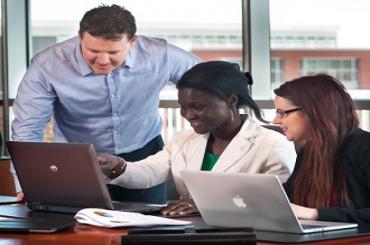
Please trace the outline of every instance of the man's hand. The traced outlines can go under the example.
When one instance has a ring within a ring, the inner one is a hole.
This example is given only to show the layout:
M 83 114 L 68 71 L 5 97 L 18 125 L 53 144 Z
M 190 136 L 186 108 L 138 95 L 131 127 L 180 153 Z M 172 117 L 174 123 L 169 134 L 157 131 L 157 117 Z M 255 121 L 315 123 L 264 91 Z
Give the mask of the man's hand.
M 196 214 L 199 212 L 193 200 L 189 199 L 188 200 L 184 200 L 174 201 L 169 203 L 168 206 L 161 210 L 161 214 L 164 215 L 170 215 L 168 216 L 175 215 L 181 215 Z
M 110 179 L 113 179 L 119 176 L 125 171 L 127 164 L 122 158 L 110 154 L 102 153 L 97 153 L 97 158 L 101 167 L 102 172 Z
M 294 204 L 290 203 L 292 204 L 290 204 L 294 213 L 297 217 L 299 219 L 316 220 L 318 219 L 318 210 L 314 208 L 310 208 L 301 206 Z

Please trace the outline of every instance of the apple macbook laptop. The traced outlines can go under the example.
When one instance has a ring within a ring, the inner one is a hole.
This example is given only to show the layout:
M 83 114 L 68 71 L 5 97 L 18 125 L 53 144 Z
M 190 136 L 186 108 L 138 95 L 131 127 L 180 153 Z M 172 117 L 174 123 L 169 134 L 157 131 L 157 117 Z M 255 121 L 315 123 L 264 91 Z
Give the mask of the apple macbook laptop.
M 203 171 L 182 171 L 181 173 L 186 185 L 198 208 L 202 217 L 208 225 L 230 227 L 252 227 L 257 230 L 296 233 L 307 233 L 350 228 L 355 228 L 359 225 L 352 223 L 345 223 L 302 220 L 298 220 L 292 210 L 287 196 L 277 176 L 273 175 L 257 174 L 227 173 L 222 173 Z
M 99 208 L 148 213 L 152 213 L 159 212 L 163 205 L 143 203 L 121 202 L 112 202 L 101 170 L 97 160 L 95 151 L 91 144 L 59 143 L 29 142 L 6 141 L 7 146 L 21 186 L 24 193 L 27 205 L 31 210 L 54 211 L 58 212 L 75 213 L 81 209 L 86 208 Z

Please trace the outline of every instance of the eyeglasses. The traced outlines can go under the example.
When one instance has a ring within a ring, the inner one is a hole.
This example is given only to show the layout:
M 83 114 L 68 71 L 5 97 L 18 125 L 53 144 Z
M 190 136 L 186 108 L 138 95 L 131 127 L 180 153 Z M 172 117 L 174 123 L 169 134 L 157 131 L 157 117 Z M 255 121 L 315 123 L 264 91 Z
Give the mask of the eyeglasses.
M 278 109 L 276 111 L 276 116 L 281 119 L 282 118 L 284 118 L 289 114 L 293 112 L 302 110 L 304 108 L 299 107 L 297 108 L 292 109 L 288 110 L 284 110 Z

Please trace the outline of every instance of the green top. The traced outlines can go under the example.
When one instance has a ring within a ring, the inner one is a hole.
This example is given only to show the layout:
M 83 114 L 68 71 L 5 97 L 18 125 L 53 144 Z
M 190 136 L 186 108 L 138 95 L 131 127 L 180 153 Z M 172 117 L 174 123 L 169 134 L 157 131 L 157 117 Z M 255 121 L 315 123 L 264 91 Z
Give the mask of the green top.
M 220 155 L 213 154 L 211 153 L 205 152 L 203 161 L 202 165 L 201 170 L 206 171 L 211 171 L 217 161 L 219 159 Z

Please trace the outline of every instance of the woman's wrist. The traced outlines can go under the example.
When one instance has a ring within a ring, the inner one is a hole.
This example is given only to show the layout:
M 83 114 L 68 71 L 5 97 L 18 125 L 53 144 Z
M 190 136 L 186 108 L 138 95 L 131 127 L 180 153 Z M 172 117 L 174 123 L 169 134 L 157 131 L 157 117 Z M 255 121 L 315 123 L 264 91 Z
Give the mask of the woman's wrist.
M 119 176 L 125 172 L 127 164 L 125 160 L 121 158 L 120 157 L 121 163 L 120 167 L 118 171 L 118 176 Z
M 115 179 L 116 178 L 125 172 L 126 168 L 127 165 L 125 160 L 121 158 L 119 158 L 120 162 L 120 163 L 115 166 L 115 168 L 111 170 L 111 179 Z
M 318 213 L 318 209 L 312 208 L 311 214 L 311 218 L 309 219 L 314 220 L 318 220 L 319 216 Z

